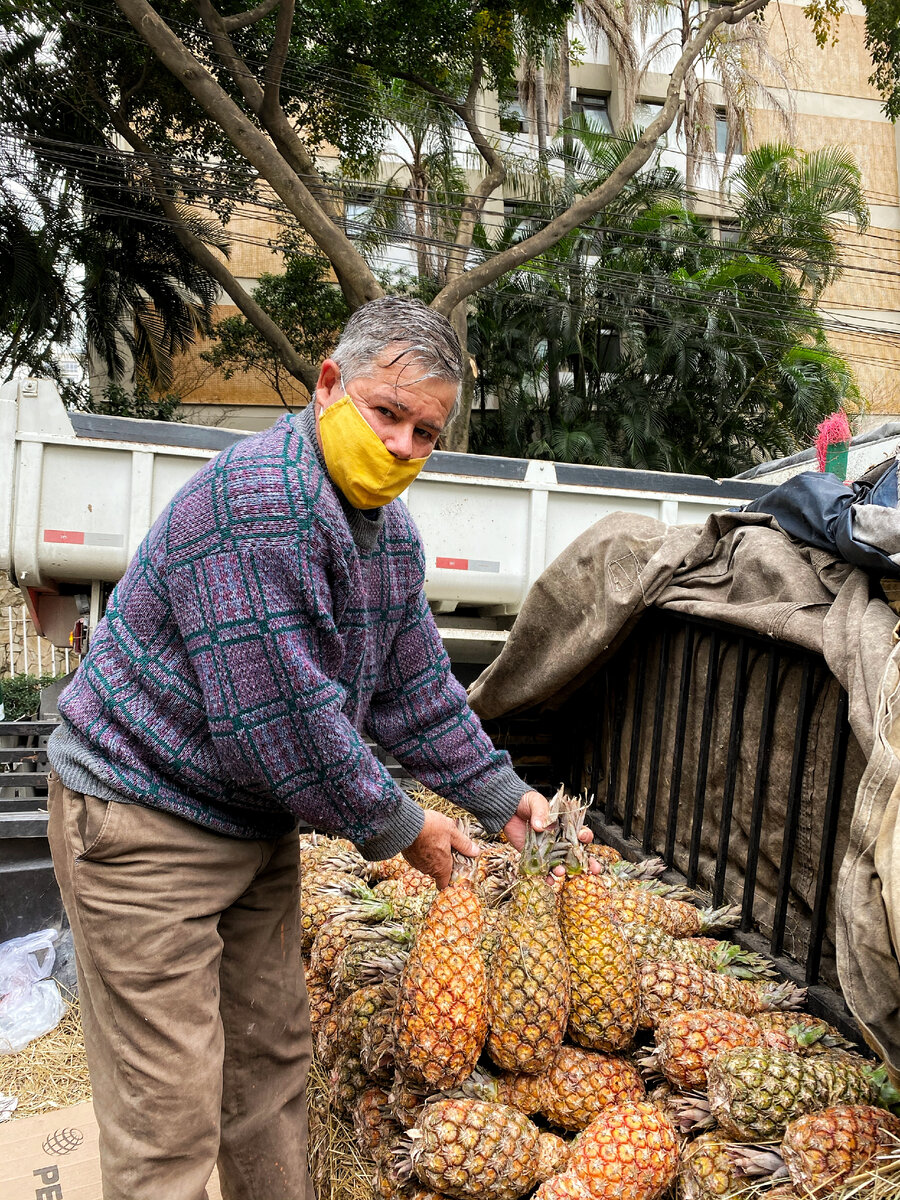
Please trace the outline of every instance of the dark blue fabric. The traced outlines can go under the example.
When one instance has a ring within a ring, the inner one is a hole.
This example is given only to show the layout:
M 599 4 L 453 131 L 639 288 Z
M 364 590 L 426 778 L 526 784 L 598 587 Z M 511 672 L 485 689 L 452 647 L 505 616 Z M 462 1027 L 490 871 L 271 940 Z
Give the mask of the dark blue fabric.
M 849 486 L 830 473 L 806 472 L 793 477 L 745 507 L 743 511 L 765 513 L 774 517 L 785 533 L 815 547 L 834 553 L 852 564 L 886 575 L 900 576 L 900 566 L 877 547 L 853 537 L 853 506 L 860 504 L 875 504 L 886 507 L 898 507 L 898 487 L 896 461 L 892 459 Z

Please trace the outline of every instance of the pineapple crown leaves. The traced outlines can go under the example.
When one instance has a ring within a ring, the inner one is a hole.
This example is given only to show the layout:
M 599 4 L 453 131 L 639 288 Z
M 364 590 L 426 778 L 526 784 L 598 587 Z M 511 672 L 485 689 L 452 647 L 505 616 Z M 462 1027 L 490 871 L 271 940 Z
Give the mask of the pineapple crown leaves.
M 711 956 L 711 964 L 716 971 L 749 981 L 773 978 L 775 969 L 770 962 L 761 955 L 744 949 L 735 943 L 720 941 L 715 944 Z M 824 1030 L 817 1030 L 812 1040 L 816 1040 L 823 1035 Z M 798 1030 L 798 1034 L 804 1031 Z
M 639 880 L 654 880 L 666 870 L 666 865 L 663 859 L 657 856 L 635 862 L 631 862 L 624 859 L 608 864 L 603 872 L 634 883 Z
M 700 1092 L 685 1092 L 666 1096 L 664 1106 L 679 1133 L 687 1134 L 706 1129 L 712 1129 L 716 1124 L 716 1120 L 712 1113 L 709 1099 Z
M 781 1154 L 774 1145 L 759 1143 L 755 1144 L 727 1143 L 724 1148 L 730 1160 L 740 1175 L 750 1178 L 764 1178 L 772 1183 L 791 1178 Z
M 792 1010 L 800 1010 L 806 1001 L 807 989 L 796 985 L 790 981 L 786 980 L 779 984 L 775 984 L 765 981 L 759 981 L 755 984 L 759 990 L 761 1000 L 769 1009 Z
M 554 798 L 559 803 L 559 835 L 557 841 L 558 860 L 565 868 L 567 877 L 585 873 L 588 869 L 588 855 L 584 845 L 580 840 L 579 835 L 584 826 L 584 821 L 588 805 L 580 802 L 579 798 L 564 795 L 561 788 Z
M 884 1064 L 881 1064 L 877 1067 L 870 1070 L 869 1081 L 875 1093 L 877 1105 L 890 1111 L 896 1115 L 900 1115 L 900 1090 L 894 1085 Z
M 701 931 L 705 931 L 718 928 L 734 927 L 739 921 L 741 916 L 741 908 L 736 905 L 728 905 L 718 908 L 703 908 L 699 910 L 701 921 Z

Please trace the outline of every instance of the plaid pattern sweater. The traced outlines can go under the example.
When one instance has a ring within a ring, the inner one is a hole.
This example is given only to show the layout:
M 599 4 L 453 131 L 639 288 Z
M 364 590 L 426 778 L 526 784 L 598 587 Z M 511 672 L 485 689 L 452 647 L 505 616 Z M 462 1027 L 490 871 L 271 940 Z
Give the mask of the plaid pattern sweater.
M 425 784 L 474 813 L 490 832 L 508 821 L 527 786 L 515 773 L 507 755 L 494 749 L 456 681 L 423 593 L 425 555 L 407 508 L 398 500 L 371 516 L 348 507 L 326 473 L 310 405 L 298 418 L 286 418 L 218 455 L 186 484 L 154 524 L 111 598 L 85 659 L 60 701 L 63 723 L 51 740 L 48 755 L 65 786 L 102 797 L 163 809 L 229 836 L 270 838 L 288 831 L 299 818 L 324 831 L 349 837 L 371 858 L 385 858 L 406 847 L 422 830 L 423 812 L 394 782 L 363 742 L 364 730 Z

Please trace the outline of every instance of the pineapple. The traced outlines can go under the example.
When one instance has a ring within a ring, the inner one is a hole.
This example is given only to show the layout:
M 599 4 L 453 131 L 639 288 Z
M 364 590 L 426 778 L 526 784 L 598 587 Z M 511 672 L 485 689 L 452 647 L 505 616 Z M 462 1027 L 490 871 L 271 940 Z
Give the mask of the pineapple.
M 375 1014 L 385 1008 L 392 1009 L 397 997 L 396 985 L 381 983 L 361 988 L 349 995 L 339 1006 L 336 1011 L 336 1039 L 341 1048 L 360 1052 L 362 1036 L 367 1026 Z
M 702 1134 L 685 1148 L 682 1154 L 678 1174 L 679 1194 L 680 1200 L 728 1200 L 739 1195 L 746 1190 L 746 1181 L 729 1152 L 728 1142 L 720 1130 Z
M 376 982 L 386 981 L 399 976 L 415 936 L 414 929 L 395 922 L 383 922 L 377 925 L 356 930 L 352 938 L 339 952 L 332 971 L 330 980 L 336 999 L 341 1000 L 359 987 Z
M 762 956 L 743 949 L 736 944 L 704 937 L 675 938 L 657 926 L 629 922 L 620 926 L 631 947 L 636 959 L 654 961 L 667 960 L 694 964 L 708 969 L 749 979 L 772 975 L 772 965 Z
M 654 1105 L 641 1101 L 609 1106 L 577 1137 L 571 1148 L 567 1174 L 575 1175 L 584 1185 L 591 1200 L 657 1200 L 675 1180 L 679 1157 L 677 1134 L 668 1117 Z
M 538 833 L 529 827 L 519 866 L 519 874 L 491 957 L 487 993 L 489 1030 L 487 1049 L 494 1062 L 508 1070 L 537 1074 L 549 1066 L 561 1044 L 568 1022 L 570 990 L 569 968 L 557 914 L 557 900 L 547 881 L 554 841 L 554 833 Z M 551 819 L 557 816 L 551 806 Z
M 316 1035 L 332 1011 L 333 1003 L 333 995 L 325 981 L 307 977 L 307 990 L 311 1031 Z
M 585 811 L 569 798 L 563 802 L 561 816 L 562 838 L 566 848 L 566 879 L 560 893 L 560 921 L 571 971 L 571 1001 L 568 1032 L 573 1040 L 589 1049 L 615 1051 L 630 1045 L 636 1031 L 639 995 L 636 965 L 629 945 L 607 913 L 607 893 L 598 876 L 587 870 L 586 855 L 579 838 Z
M 426 1088 L 419 1083 L 410 1080 L 395 1068 L 394 1075 L 389 1097 L 389 1103 L 393 1114 L 405 1129 L 415 1126 L 421 1113 L 427 1097 Z
M 716 1056 L 707 1069 L 709 1108 L 728 1135 L 740 1141 L 771 1140 L 780 1137 L 788 1124 L 805 1113 L 842 1104 L 867 1104 L 874 1098 L 873 1070 L 864 1059 L 849 1055 L 838 1058 L 830 1055 L 807 1056 L 770 1048 L 748 1048 L 726 1051 Z
M 656 1050 L 641 1061 L 641 1066 L 661 1072 L 673 1087 L 685 1090 L 706 1088 L 708 1065 L 719 1052 L 742 1047 L 760 1047 L 768 1044 L 766 1035 L 754 1020 L 735 1012 L 712 1009 L 698 1009 L 680 1012 L 660 1022 L 656 1030 Z
M 393 1006 L 387 1006 L 380 1009 L 373 1014 L 362 1032 L 360 1040 L 360 1058 L 365 1072 L 376 1082 L 389 1084 L 393 1078 L 394 1068 L 393 1025 Z
M 739 919 L 740 909 L 734 906 L 728 906 L 718 909 L 700 909 L 687 901 L 664 895 L 657 894 L 649 888 L 635 885 L 620 889 L 607 889 L 606 896 L 609 914 L 620 924 L 639 923 L 658 926 L 673 937 L 682 938 L 704 933 L 710 929 L 732 925 Z
M 484 1200 L 513 1200 L 524 1195 L 540 1181 L 542 1170 L 552 1169 L 560 1157 L 559 1139 L 551 1134 L 542 1134 L 528 1118 L 509 1106 L 470 1099 L 436 1099 L 426 1104 L 416 1127 L 408 1132 L 406 1170 L 428 1186 L 453 1197 L 479 1196 Z
M 365 884 L 355 876 L 333 872 L 322 872 L 315 875 L 308 882 L 305 878 L 302 884 L 300 913 L 301 935 L 301 954 L 305 957 L 310 954 L 316 935 L 323 925 L 331 916 L 348 912 L 354 900 L 371 897 L 372 893 Z
M 329 1075 L 329 1101 L 333 1109 L 340 1115 L 351 1116 L 354 1104 L 361 1093 L 367 1088 L 369 1083 L 362 1068 L 361 1063 L 356 1053 L 350 1050 L 344 1050 L 337 1055 Z
M 570 1150 L 568 1145 L 562 1138 L 551 1133 L 546 1133 L 541 1136 L 539 1140 L 536 1170 L 538 1179 L 545 1180 L 558 1173 L 564 1171 L 568 1162 Z
M 484 925 L 484 907 L 472 881 L 474 861 L 456 853 L 449 886 L 437 894 L 420 929 L 402 974 L 394 1024 L 395 1058 L 400 1070 L 439 1089 L 455 1086 L 471 1073 L 480 1055 L 487 1033 L 486 974 L 479 947 Z
M 379 1088 L 369 1087 L 358 1096 L 353 1106 L 353 1124 L 356 1141 L 361 1153 L 377 1162 L 381 1161 L 389 1154 L 391 1141 L 402 1133 L 402 1128 L 390 1112 L 387 1093 Z
M 592 1200 L 593 1195 L 579 1176 L 568 1170 L 563 1173 L 553 1176 L 542 1184 L 534 1195 L 534 1200 Z
M 805 990 L 788 983 L 753 982 L 741 980 L 692 965 L 668 961 L 639 963 L 639 983 L 642 1027 L 651 1027 L 680 1011 L 703 1008 L 721 1008 L 750 1015 L 772 1008 L 798 1008 L 805 998 Z
M 397 855 L 392 858 L 370 865 L 372 869 L 372 876 L 380 883 L 391 881 L 400 884 L 399 889 L 390 889 L 392 897 L 400 893 L 408 896 L 435 891 L 435 882 L 432 877 L 420 871 L 407 862 L 402 855 Z
M 316 1054 L 323 1067 L 332 1068 L 342 1048 L 338 1038 L 338 1011 L 333 1008 L 321 1023 L 316 1034 L 315 1047 Z
M 567 1130 L 582 1130 L 594 1120 L 605 1107 L 629 1101 L 644 1100 L 645 1088 L 639 1072 L 632 1064 L 619 1057 L 563 1045 L 547 1072 L 538 1077 L 539 1093 L 538 1111 L 552 1124 Z
M 790 1043 L 798 1042 L 808 1051 L 814 1052 L 830 1048 L 855 1049 L 854 1044 L 842 1036 L 838 1029 L 821 1019 L 805 1012 L 792 1012 L 770 1011 L 754 1015 L 754 1020 L 764 1030 L 771 1033 L 782 1033 Z M 791 1045 L 787 1048 L 795 1048 Z
M 850 1104 L 836 1106 L 802 1115 L 788 1125 L 782 1140 L 780 1153 L 751 1148 L 732 1148 L 733 1161 L 748 1175 L 767 1174 L 776 1179 L 787 1173 L 794 1189 L 803 1196 L 823 1197 L 863 1170 L 877 1168 L 879 1156 L 900 1146 L 900 1118 L 875 1106 Z

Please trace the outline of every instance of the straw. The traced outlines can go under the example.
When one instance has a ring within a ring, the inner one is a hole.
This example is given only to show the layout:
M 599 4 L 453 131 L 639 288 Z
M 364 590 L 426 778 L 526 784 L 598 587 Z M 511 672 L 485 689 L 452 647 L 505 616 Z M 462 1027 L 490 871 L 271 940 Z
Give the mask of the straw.
M 310 1170 L 318 1200 L 376 1200 L 377 1193 L 373 1181 L 373 1164 L 359 1152 L 352 1124 L 337 1115 L 329 1103 L 328 1073 L 315 1055 L 311 1065 L 307 1088 L 307 1102 L 309 1117 L 309 1156 Z
M 12 1095 L 19 1100 L 11 1119 L 15 1120 L 81 1103 L 92 1098 L 77 1000 L 73 996 L 60 1022 L 53 1030 L 32 1042 L 18 1053 L 0 1056 L 0 1094 Z

